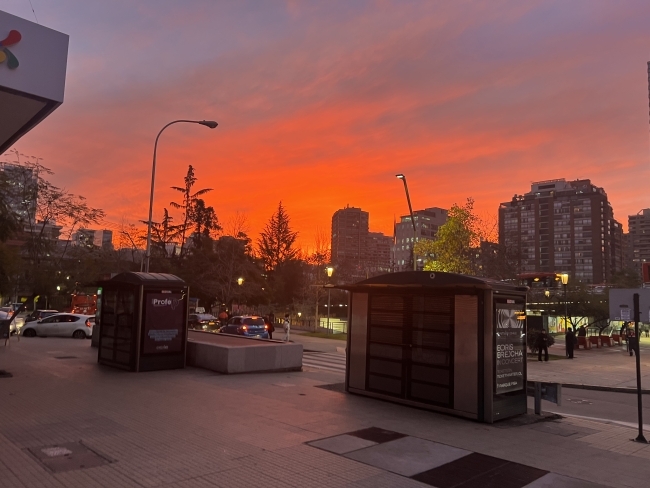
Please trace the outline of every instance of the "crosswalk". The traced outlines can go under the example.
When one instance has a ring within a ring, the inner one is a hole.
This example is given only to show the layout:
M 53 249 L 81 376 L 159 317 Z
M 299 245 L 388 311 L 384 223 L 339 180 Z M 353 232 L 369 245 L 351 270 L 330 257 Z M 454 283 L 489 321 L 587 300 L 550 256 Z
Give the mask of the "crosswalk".
M 345 354 L 337 353 L 311 352 L 303 352 L 303 366 L 341 373 L 345 373 L 346 365 L 346 358 Z

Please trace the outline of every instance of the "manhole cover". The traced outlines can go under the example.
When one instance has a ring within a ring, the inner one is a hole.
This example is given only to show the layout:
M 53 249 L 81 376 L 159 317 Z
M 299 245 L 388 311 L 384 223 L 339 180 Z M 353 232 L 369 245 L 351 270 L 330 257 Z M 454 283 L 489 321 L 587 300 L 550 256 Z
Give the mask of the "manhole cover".
M 29 448 L 28 451 L 43 465 L 52 472 L 57 473 L 100 466 L 109 463 L 110 461 L 87 447 L 80 442 L 72 442 L 51 446 Z
M 73 359 L 78 358 L 75 356 L 59 356 L 55 357 L 55 359 Z
M 12 377 L 12 374 L 5 370 L 0 370 L 0 378 L 8 378 Z

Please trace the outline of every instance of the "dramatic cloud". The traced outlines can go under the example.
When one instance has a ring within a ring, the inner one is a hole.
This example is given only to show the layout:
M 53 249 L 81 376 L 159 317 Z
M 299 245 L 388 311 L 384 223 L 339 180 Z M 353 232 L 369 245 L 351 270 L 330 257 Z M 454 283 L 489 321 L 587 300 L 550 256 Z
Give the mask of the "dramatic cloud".
M 348 204 L 370 211 L 371 229 L 391 233 L 393 218 L 407 211 L 403 188 L 393 175 L 407 174 L 414 207 L 447 206 L 473 196 L 480 212 L 496 214 L 498 204 L 528 190 L 533 180 L 589 178 L 607 191 L 619 221 L 650 205 L 642 183 L 648 175 L 648 96 L 646 65 L 650 43 L 650 3 L 643 1 L 439 1 L 271 2 L 153 1 L 88 2 L 65 0 L 55 5 L 33 0 L 40 22 L 72 36 L 65 104 L 16 146 L 22 153 L 39 156 L 57 172 L 57 181 L 107 211 L 110 222 L 146 218 L 153 140 L 164 123 L 179 118 L 216 119 L 220 125 L 214 132 L 201 126 L 175 125 L 161 137 L 157 172 L 156 217 L 174 196 L 168 187 L 180 184 L 189 163 L 195 166 L 200 186 L 216 189 L 207 198 L 222 220 L 240 210 L 247 213 L 254 236 L 282 200 L 302 236 L 301 244 L 309 246 L 317 227 L 329 229 L 332 212 Z M 26 2 L 10 0 L 4 10 L 31 19 Z

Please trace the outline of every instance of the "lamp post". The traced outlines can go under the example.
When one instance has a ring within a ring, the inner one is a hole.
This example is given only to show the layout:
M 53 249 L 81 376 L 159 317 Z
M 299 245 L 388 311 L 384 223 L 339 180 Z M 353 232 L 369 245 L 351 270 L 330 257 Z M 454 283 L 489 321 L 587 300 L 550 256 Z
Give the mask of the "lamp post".
M 185 120 L 181 119 L 170 122 L 161 129 L 155 140 L 153 155 L 152 173 L 150 197 L 147 238 L 147 244 L 145 256 L 145 272 L 148 273 L 149 271 L 151 244 L 152 216 L 153 208 L 154 191 L 155 181 L 156 157 L 158 140 L 165 129 L 171 125 L 178 123 L 191 123 L 203 125 L 212 129 L 216 128 L 218 124 L 214 121 L 210 121 L 202 120 L 203 121 Z
M 563 273 L 560 275 L 561 279 L 561 280 L 564 290 L 565 312 L 565 329 L 569 327 L 567 325 L 568 317 L 568 305 L 567 292 L 567 288 L 569 277 L 568 273 Z
M 239 277 L 236 281 L 239 286 L 239 290 L 238 297 L 239 295 L 238 302 L 241 300 L 241 286 L 243 285 L 244 279 L 243 277 Z M 238 303 L 238 313 L 241 313 L 241 303 Z
M 334 286 L 329 283 L 331 279 L 332 275 L 334 271 L 334 268 L 330 266 L 329 265 L 326 269 L 327 274 L 328 278 L 328 284 L 324 286 L 326 286 L 328 290 L 327 316 L 327 333 L 330 333 L 330 318 L 331 298 L 331 287 Z
M 402 180 L 404 185 L 407 201 L 411 218 L 413 229 L 413 242 L 411 247 L 413 264 L 413 270 L 417 272 L 417 264 L 414 250 L 414 246 L 417 238 L 417 232 L 411 203 L 408 188 L 406 179 L 405 175 L 401 174 L 397 174 L 396 177 Z

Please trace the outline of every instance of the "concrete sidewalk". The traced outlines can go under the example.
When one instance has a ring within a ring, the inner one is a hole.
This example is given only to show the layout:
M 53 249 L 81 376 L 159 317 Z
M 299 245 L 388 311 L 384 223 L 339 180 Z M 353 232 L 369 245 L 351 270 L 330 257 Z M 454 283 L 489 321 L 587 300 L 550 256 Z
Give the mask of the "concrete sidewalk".
M 565 346 L 563 341 L 559 341 L 548 349 L 550 354 L 562 356 L 564 358 L 547 362 L 539 362 L 535 359 L 529 357 L 528 364 L 528 381 L 558 382 L 563 384 L 582 385 L 611 388 L 636 388 L 636 373 L 635 358 L 629 356 L 625 344 L 617 346 L 575 350 L 573 361 L 565 358 Z M 641 359 L 642 387 L 650 390 L 650 344 L 650 339 L 641 343 Z
M 437 486 L 429 481 L 467 474 L 467 470 L 493 465 L 498 467 L 461 486 L 544 486 L 582 488 L 600 486 L 629 487 L 647 486 L 650 446 L 629 442 L 635 430 L 576 418 L 532 423 L 529 416 L 487 425 L 341 392 L 342 374 L 321 371 L 270 374 L 220 375 L 194 368 L 135 374 L 96 365 L 96 354 L 87 341 L 52 338 L 25 338 L 0 351 L 0 368 L 12 375 L 0 379 L 0 488 L 12 487 L 163 487 L 167 488 L 218 487 L 319 487 L 372 488 Z M 400 439 L 366 439 L 360 432 L 386 432 Z M 496 475 L 510 476 L 511 484 L 496 485 Z M 531 484 L 521 484 L 526 476 L 538 477 Z M 337 442 L 348 445 L 340 452 Z

